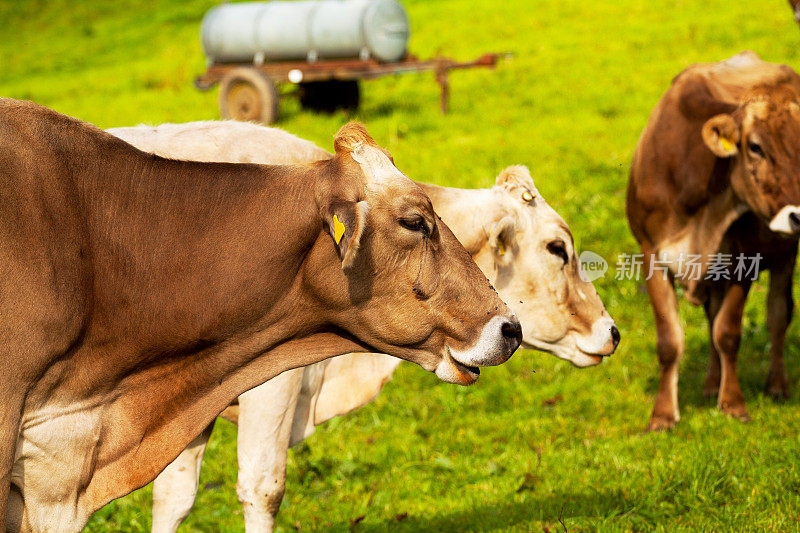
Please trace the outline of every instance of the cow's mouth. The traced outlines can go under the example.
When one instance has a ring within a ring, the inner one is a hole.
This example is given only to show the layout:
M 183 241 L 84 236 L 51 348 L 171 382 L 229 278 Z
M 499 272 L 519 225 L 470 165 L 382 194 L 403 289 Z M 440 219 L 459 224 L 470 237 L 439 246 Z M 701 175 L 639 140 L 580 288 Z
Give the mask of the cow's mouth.
M 590 354 L 585 352 L 582 353 L 586 356 L 596 364 L 600 364 L 603 360 L 605 356 L 598 355 L 594 354 Z
M 565 342 L 553 343 L 535 340 L 531 343 L 523 339 L 523 346 L 524 348 L 537 350 L 554 355 L 558 358 L 569 362 L 574 366 L 578 368 L 583 368 L 600 365 L 607 356 L 586 352 L 582 350 L 574 343 L 569 341 Z
M 480 370 L 479 367 L 467 365 L 457 360 L 453 355 L 450 348 L 446 346 L 446 356 L 454 368 L 460 381 L 464 384 L 472 384 L 477 380 L 480 374 Z
M 565 359 L 572 363 L 576 368 L 585 368 L 601 364 L 607 356 L 584 351 L 577 347 L 572 353 L 565 354 L 553 353 L 558 357 Z
M 479 378 L 480 372 L 480 367 L 466 365 L 454 359 L 451 359 L 456 367 L 461 373 L 468 374 L 475 379 Z
M 455 359 L 450 349 L 446 345 L 444 354 L 441 361 L 435 371 L 438 377 L 444 381 L 461 385 L 470 385 L 476 382 L 480 375 L 480 370 L 478 367 L 465 364 Z

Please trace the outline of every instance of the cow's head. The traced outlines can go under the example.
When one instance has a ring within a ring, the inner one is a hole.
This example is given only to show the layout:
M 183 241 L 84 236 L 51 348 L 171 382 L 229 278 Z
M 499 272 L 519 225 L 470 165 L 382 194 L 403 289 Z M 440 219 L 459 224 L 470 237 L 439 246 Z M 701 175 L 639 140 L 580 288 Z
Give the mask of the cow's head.
M 324 270 L 307 277 L 315 295 L 322 301 L 330 322 L 354 335 L 374 349 L 415 362 L 445 381 L 469 385 L 479 377 L 478 367 L 500 364 L 509 358 L 519 345 L 522 337 L 518 319 L 501 300 L 470 256 L 444 223 L 438 219 L 426 194 L 395 167 L 389 154 L 378 146 L 359 124 L 347 124 L 335 137 L 336 154 L 332 159 L 318 163 L 329 176 L 328 185 L 317 199 L 327 233 L 323 253 L 338 254 L 338 268 L 330 268 L 334 263 L 330 257 L 310 257 L 309 268 Z
M 513 166 L 504 170 L 498 177 L 485 206 L 488 223 L 484 229 L 485 240 L 474 256 L 476 262 L 490 278 L 500 295 L 514 310 L 521 321 L 523 332 L 523 345 L 551 353 L 580 367 L 595 365 L 614 352 L 620 340 L 620 335 L 614 321 L 608 314 L 593 285 L 581 275 L 581 266 L 569 228 L 563 220 L 542 198 L 535 187 L 527 167 Z
M 800 104 L 797 93 L 786 85 L 776 88 L 754 90 L 739 108 L 731 113 L 719 114 L 706 121 L 702 130 L 703 141 L 718 158 L 730 159 L 731 168 L 731 184 L 736 195 L 743 201 L 776 232 L 787 235 L 800 235 Z

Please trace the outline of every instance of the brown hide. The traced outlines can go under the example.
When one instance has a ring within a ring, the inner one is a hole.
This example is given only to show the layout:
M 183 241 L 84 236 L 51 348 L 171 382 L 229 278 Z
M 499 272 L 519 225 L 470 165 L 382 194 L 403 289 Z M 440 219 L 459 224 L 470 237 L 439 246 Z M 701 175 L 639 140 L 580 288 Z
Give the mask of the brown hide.
M 446 226 L 436 219 L 426 194 L 389 163 L 386 155 L 359 125 L 346 125 L 336 137 L 337 153 L 332 159 L 306 165 L 280 166 L 174 161 L 147 154 L 92 126 L 29 103 L 5 99 L 0 101 L 0 264 L 3 270 L 0 282 L 0 404 L 6 406 L 0 429 L 0 524 L 6 523 L 5 507 L 10 500 L 9 523 L 13 529 L 79 530 L 94 509 L 149 482 L 239 394 L 286 370 L 352 351 L 382 351 L 417 363 L 452 381 L 468 384 L 478 378 L 473 366 L 501 363 L 519 345 L 519 324 Z M 486 345 L 488 323 L 504 325 L 491 333 L 492 350 L 473 354 L 471 347 Z M 402 224 L 409 219 L 424 226 L 411 231 Z M 454 359 L 460 352 L 473 357 L 468 361 Z M 9 473 L 15 483 L 9 501 Z

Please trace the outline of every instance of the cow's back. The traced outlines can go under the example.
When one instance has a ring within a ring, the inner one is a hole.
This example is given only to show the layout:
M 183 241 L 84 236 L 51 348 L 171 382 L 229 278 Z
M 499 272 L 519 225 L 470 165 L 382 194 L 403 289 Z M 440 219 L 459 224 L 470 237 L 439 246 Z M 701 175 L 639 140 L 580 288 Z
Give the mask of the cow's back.
M 266 128 L 251 123 L 228 120 L 230 121 L 203 121 L 180 124 L 163 124 L 151 127 L 144 126 L 113 128 L 107 131 L 145 152 L 149 152 L 163 157 L 208 162 L 228 162 L 274 164 L 287 164 L 304 163 L 327 159 L 333 156 L 313 143 L 276 128 Z M 236 154 L 235 161 L 231 160 L 230 154 Z

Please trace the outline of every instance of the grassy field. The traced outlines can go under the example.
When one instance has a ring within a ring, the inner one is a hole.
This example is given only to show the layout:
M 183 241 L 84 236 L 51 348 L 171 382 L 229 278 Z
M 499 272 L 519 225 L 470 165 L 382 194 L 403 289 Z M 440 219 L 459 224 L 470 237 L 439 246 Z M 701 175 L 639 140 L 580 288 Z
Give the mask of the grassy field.
M 487 369 L 475 387 L 458 389 L 406 363 L 376 402 L 347 417 L 333 420 L 290 454 L 287 494 L 278 521 L 280 531 L 429 531 L 800 531 L 800 330 L 795 320 L 786 343 L 792 396 L 778 405 L 762 393 L 768 366 L 763 281 L 754 289 L 746 313 L 739 371 L 752 419 L 748 425 L 724 417 L 700 394 L 709 344 L 702 311 L 682 303 L 687 350 L 681 369 L 681 423 L 667 434 L 644 434 L 657 382 L 652 316 L 641 284 L 607 277 L 595 283 L 624 336 L 618 353 L 598 368 L 578 370 L 545 354 L 522 350 L 503 367 Z M 489 187 L 503 166 L 521 163 L 530 166 L 540 191 L 570 224 L 579 245 L 615 262 L 618 254 L 638 251 L 624 219 L 624 192 L 633 148 L 650 111 L 673 76 L 690 63 L 721 60 L 743 49 L 754 49 L 766 59 L 800 67 L 800 32 L 784 0 L 600 0 L 593 2 L 554 0 L 405 0 L 412 24 L 411 51 L 424 58 L 439 51 L 463 60 L 491 51 L 514 51 L 515 57 L 494 72 L 466 71 L 452 74 L 452 113 L 443 117 L 438 110 L 438 89 L 430 74 L 395 77 L 364 83 L 362 107 L 355 116 L 309 114 L 288 98 L 282 105 L 280 127 L 332 149 L 332 135 L 349 117 L 364 121 L 375 138 L 392 152 L 399 167 L 414 179 L 461 187 Z M 215 91 L 198 92 L 191 82 L 205 67 L 198 37 L 200 19 L 213 0 L 0 1 L 0 95 L 31 100 L 104 127 L 218 118 Z M 244 528 L 236 496 L 235 426 L 220 420 L 207 453 L 199 497 L 183 531 L 239 531 Z M 144 531 L 150 528 L 150 488 L 144 488 L 102 509 L 91 520 L 88 531 Z

